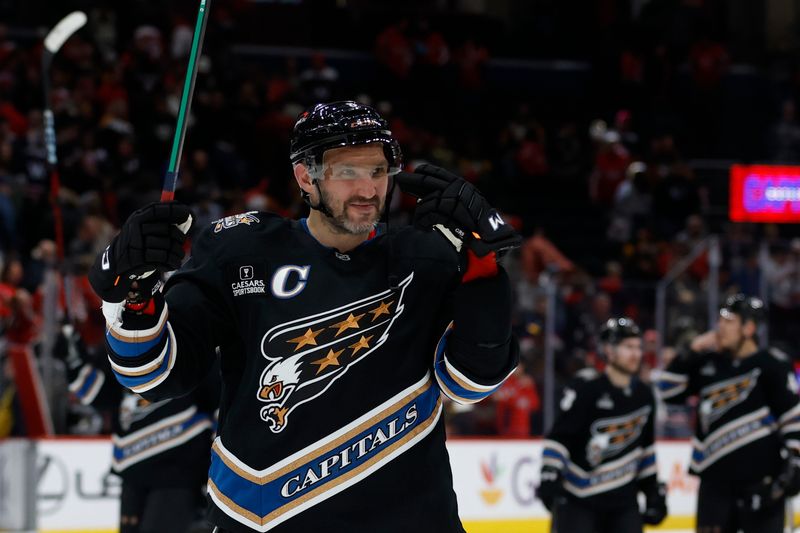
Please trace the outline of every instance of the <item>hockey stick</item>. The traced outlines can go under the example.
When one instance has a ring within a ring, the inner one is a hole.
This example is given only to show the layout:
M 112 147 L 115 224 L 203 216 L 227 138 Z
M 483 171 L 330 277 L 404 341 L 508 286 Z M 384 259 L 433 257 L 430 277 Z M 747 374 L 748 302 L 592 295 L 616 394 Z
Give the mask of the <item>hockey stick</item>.
M 58 163 L 54 116 L 51 105 L 50 69 L 54 57 L 60 50 L 65 42 L 87 23 L 87 15 L 81 11 L 74 11 L 63 18 L 54 26 L 44 39 L 44 49 L 42 57 L 42 73 L 44 104 L 43 118 L 44 126 L 44 136 L 47 158 L 47 166 L 50 177 L 50 192 L 49 197 L 53 215 L 57 257 L 61 266 L 65 271 L 62 276 L 61 284 L 66 306 L 66 312 L 69 317 L 70 293 L 69 289 L 70 283 L 64 267 L 65 255 L 63 221 L 62 213 L 58 199 L 60 190 L 60 178 Z
M 197 73 L 197 66 L 204 37 L 210 0 L 201 0 L 195 28 L 187 72 L 180 104 L 175 134 L 168 168 L 165 175 L 161 197 L 161 202 L 169 202 L 173 200 L 176 187 L 180 163 L 188 121 Z
M 50 176 L 50 199 L 54 217 L 56 246 L 59 260 L 63 261 L 64 257 L 63 226 L 63 220 L 58 202 L 58 197 L 60 186 L 60 178 L 57 164 L 56 139 L 54 125 L 54 116 L 51 108 L 50 95 L 51 90 L 49 70 L 54 56 L 71 36 L 86 24 L 87 20 L 86 14 L 80 11 L 74 11 L 62 19 L 47 35 L 44 41 L 45 49 L 42 56 L 42 73 L 44 96 L 44 109 L 43 113 L 44 133 L 47 157 L 47 164 Z
M 187 71 L 182 94 L 169 164 L 164 179 L 160 202 L 173 202 L 177 181 L 182 153 L 197 73 L 197 66 L 204 37 L 210 3 L 210 0 L 201 0 L 194 32 Z M 138 291 L 138 285 L 132 286 L 135 296 L 127 301 L 131 303 L 140 303 L 145 300 Z M 149 277 L 157 271 L 153 270 L 140 275 L 140 279 Z
M 71 283 L 66 275 L 64 242 L 63 219 L 58 199 L 60 188 L 54 117 L 51 105 L 50 69 L 54 57 L 60 50 L 66 41 L 87 23 L 87 15 L 80 11 L 75 11 L 60 20 L 45 37 L 42 58 L 42 75 L 44 104 L 43 117 L 44 138 L 46 151 L 46 163 L 50 179 L 49 199 L 53 215 L 55 239 L 59 266 L 63 269 L 60 280 L 52 265 L 45 280 L 45 316 L 40 375 L 37 365 L 29 363 L 32 357 L 27 348 L 19 346 L 16 355 L 12 354 L 18 379 L 27 385 L 20 390 L 25 392 L 22 401 L 27 404 L 25 410 L 26 421 L 34 430 L 44 435 L 53 433 L 53 419 L 50 405 L 59 405 L 51 396 L 49 405 L 47 393 L 54 390 L 53 381 L 52 351 L 58 328 L 56 313 L 59 297 L 63 295 L 66 315 L 70 319 Z

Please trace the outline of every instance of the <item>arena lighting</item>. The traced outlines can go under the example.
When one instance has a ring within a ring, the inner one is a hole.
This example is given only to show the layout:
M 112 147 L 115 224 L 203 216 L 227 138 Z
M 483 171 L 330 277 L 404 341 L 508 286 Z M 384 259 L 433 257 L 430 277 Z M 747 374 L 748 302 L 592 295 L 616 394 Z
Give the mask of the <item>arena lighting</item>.
M 793 223 L 800 223 L 800 166 L 746 165 L 732 165 L 730 173 L 729 219 L 736 222 Z

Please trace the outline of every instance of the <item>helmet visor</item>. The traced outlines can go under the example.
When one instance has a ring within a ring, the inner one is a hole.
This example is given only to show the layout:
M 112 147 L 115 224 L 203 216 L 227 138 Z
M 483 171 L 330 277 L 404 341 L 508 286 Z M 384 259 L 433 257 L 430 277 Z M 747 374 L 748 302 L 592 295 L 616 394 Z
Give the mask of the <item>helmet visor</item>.
M 377 181 L 387 179 L 400 171 L 400 167 L 390 167 L 385 161 L 381 163 L 341 162 L 313 164 L 309 167 L 309 172 L 313 179 L 320 180 L 342 181 L 366 179 Z

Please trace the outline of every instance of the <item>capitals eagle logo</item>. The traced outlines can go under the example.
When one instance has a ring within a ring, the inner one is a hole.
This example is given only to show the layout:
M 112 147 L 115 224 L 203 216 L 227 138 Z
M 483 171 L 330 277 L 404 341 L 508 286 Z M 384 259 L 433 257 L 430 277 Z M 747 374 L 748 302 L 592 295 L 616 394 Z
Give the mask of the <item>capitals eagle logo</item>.
M 624 449 L 640 436 L 651 413 L 651 406 L 645 406 L 633 412 L 619 417 L 599 419 L 592 424 L 590 430 L 592 436 L 587 444 L 586 453 L 588 462 L 595 467 L 605 459 L 613 456 Z
M 286 427 L 290 413 L 297 407 L 320 396 L 353 365 L 371 354 L 388 339 L 391 326 L 404 310 L 403 297 L 413 278 L 413 272 L 400 283 L 398 289 L 385 291 L 328 311 L 275 326 L 263 336 L 261 346 L 262 354 L 269 362 L 261 375 L 257 398 L 266 404 L 260 410 L 260 418 L 266 422 L 273 433 L 280 433 Z

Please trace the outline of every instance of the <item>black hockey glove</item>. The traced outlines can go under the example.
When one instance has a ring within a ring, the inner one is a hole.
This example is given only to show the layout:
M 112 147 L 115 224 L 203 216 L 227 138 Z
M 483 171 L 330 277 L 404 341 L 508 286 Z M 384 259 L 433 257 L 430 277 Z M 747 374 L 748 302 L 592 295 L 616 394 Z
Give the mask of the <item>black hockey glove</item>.
M 536 495 L 542 502 L 548 511 L 552 511 L 556 498 L 561 492 L 561 474 L 556 470 L 549 467 L 544 467 L 541 472 L 540 484 L 537 489 Z
M 795 496 L 800 493 L 800 457 L 787 449 L 783 449 L 781 453 L 784 460 L 782 470 L 777 479 L 779 484 L 782 486 L 787 496 Z
M 71 324 L 66 324 L 61 327 L 61 334 L 57 336 L 55 344 L 53 348 L 53 356 L 64 361 L 69 373 L 76 372 L 84 364 L 87 357 L 87 350 L 79 334 Z
M 666 517 L 668 512 L 667 507 L 667 488 L 665 483 L 659 482 L 652 485 L 645 493 L 646 504 L 644 512 L 642 514 L 642 520 L 645 524 L 652 525 L 659 525 Z
M 184 254 L 183 245 L 192 221 L 191 212 L 187 206 L 177 203 L 154 203 L 134 212 L 124 224 L 120 232 L 102 254 L 98 255 L 89 272 L 89 280 L 94 291 L 106 302 L 117 303 L 126 300 L 148 300 L 160 285 L 161 273 L 175 270 L 180 267 Z
M 783 462 L 781 470 L 776 477 L 768 476 L 757 483 L 747 488 L 743 495 L 735 501 L 742 513 L 756 513 L 782 502 L 787 498 L 800 493 L 800 465 L 798 465 L 798 456 L 785 448 L 780 451 Z
M 497 211 L 490 205 L 476 188 L 464 179 L 436 166 L 424 164 L 415 168 L 414 173 L 400 172 L 395 178 L 402 191 L 417 197 L 418 202 L 414 215 L 414 224 L 418 227 L 437 230 L 456 248 L 462 258 L 463 281 L 494 275 L 497 271 L 496 260 L 502 253 L 521 246 L 521 238 L 512 227 L 505 223 Z

